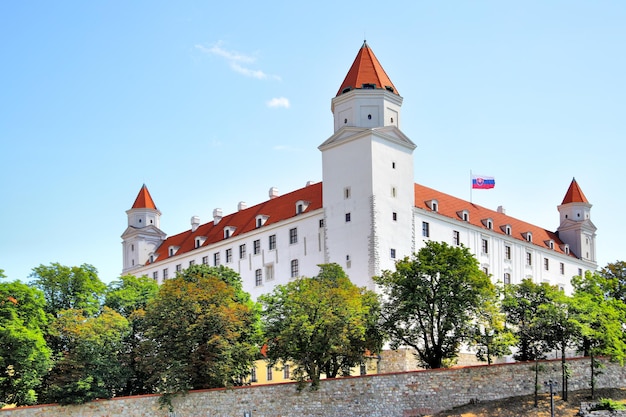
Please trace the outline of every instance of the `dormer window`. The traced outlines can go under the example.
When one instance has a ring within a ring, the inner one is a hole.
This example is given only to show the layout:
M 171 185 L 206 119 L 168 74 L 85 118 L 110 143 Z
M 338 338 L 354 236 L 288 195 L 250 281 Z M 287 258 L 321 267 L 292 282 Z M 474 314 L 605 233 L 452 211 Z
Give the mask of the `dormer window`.
M 376 88 L 376 84 L 370 83 L 365 83 L 363 84 L 362 85 L 362 89 L 374 89 Z
M 554 249 L 554 241 L 550 239 L 551 240 L 546 240 L 545 243 L 548 248 L 553 249 Z
M 168 249 L 169 256 L 174 256 L 177 252 L 179 249 L 179 247 L 177 246 L 170 246 Z
M 296 202 L 296 214 L 300 214 L 304 212 L 308 207 L 310 203 L 310 202 L 302 200 L 300 200 Z
M 532 242 L 532 232 L 526 232 L 522 234 L 524 238 L 527 242 Z
M 393 93 L 394 92 L 394 88 L 391 86 L 385 86 L 385 89 L 388 91 Z
M 256 218 L 256 227 L 258 228 L 262 227 L 266 223 L 269 218 L 269 216 L 265 215 L 257 215 Z
M 481 221 L 486 228 L 490 230 L 494 229 L 493 228 L 493 220 L 490 218 L 486 218 Z
M 470 218 L 469 217 L 469 211 L 467 210 L 460 210 L 462 211 L 458 211 L 457 214 L 461 220 L 466 221 L 464 222 L 469 222 Z
M 202 246 L 206 240 L 207 238 L 204 236 L 199 236 L 195 238 L 195 248 L 198 248 Z
M 236 229 L 236 228 L 232 226 L 228 226 L 224 228 L 224 239 L 226 239 L 232 236 L 234 233 Z
M 505 234 L 510 236 L 512 232 L 512 229 L 510 224 L 505 224 L 507 225 L 501 226 L 501 229 Z
M 434 199 L 426 201 L 426 204 L 432 211 L 437 212 L 438 210 L 438 200 Z
M 565 244 L 561 246 L 562 249 L 565 254 L 568 255 L 570 254 L 570 249 L 568 244 Z

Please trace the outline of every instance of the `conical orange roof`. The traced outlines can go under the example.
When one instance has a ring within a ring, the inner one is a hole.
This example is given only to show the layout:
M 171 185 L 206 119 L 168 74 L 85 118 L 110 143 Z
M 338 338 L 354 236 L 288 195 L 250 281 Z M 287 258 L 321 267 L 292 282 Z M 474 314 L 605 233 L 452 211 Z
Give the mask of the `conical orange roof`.
M 562 204 L 575 203 L 588 203 L 588 201 L 574 178 L 571 183 L 567 192 L 563 200 Z
M 398 92 L 371 49 L 364 40 L 364 42 L 355 59 L 336 96 L 338 96 L 347 91 L 355 89 L 363 89 L 366 84 L 370 89 L 372 85 L 377 89 L 386 89 L 398 95 Z
M 134 209 L 140 208 L 157 209 L 155 204 L 145 184 L 141 188 L 132 207 Z

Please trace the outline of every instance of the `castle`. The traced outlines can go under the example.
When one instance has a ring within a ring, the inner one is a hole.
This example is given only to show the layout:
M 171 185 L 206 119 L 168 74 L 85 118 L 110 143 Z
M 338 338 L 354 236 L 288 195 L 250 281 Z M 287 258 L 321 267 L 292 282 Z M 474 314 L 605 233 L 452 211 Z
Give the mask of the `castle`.
M 364 42 L 331 104 L 335 132 L 318 147 L 322 155 L 323 180 L 282 195 L 274 187 L 269 190 L 268 200 L 250 207 L 241 201 L 236 212 L 226 214 L 219 208 L 214 209 L 212 221 L 203 224 L 197 216 L 191 217 L 191 229 L 169 236 L 160 229 L 160 213 L 145 184 L 140 190 L 131 208 L 127 211 L 128 225 L 123 234 L 123 274 L 146 275 L 161 283 L 192 264 L 226 265 L 241 274 L 245 290 L 255 298 L 296 277 L 317 275 L 321 263 L 338 263 L 356 285 L 376 289 L 372 278 L 385 270 L 394 270 L 395 261 L 418 251 L 428 240 L 443 241 L 453 245 L 465 245 L 476 257 L 482 270 L 502 283 L 517 283 L 526 278 L 557 285 L 569 293 L 571 277 L 596 268 L 596 229 L 590 218 L 591 206 L 576 181 L 572 180 L 559 208 L 560 222 L 556 231 L 550 231 L 506 215 L 504 209 L 491 210 L 413 182 L 413 153 L 416 146 L 400 129 L 402 98 L 369 46 Z

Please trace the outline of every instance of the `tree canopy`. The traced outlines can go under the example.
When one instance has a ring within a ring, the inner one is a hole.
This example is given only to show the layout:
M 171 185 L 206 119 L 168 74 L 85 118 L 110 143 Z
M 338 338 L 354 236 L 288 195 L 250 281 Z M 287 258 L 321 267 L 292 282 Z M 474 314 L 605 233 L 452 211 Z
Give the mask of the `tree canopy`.
M 267 355 L 271 363 L 292 363 L 296 366 L 294 377 L 301 382 L 310 378 L 315 388 L 318 384 L 322 373 L 329 377 L 335 377 L 340 373 L 349 375 L 350 368 L 363 362 L 366 356 L 371 353 L 378 353 L 382 344 L 382 337 L 377 328 L 379 304 L 375 293 L 354 285 L 338 264 L 322 264 L 318 275 L 311 278 L 302 277 L 285 285 L 276 286 L 272 293 L 259 297 L 264 308 L 263 313 L 264 334 L 267 341 Z
M 405 258 L 397 262 L 395 271 L 384 271 L 381 276 L 374 279 L 381 288 L 385 300 L 382 309 L 382 326 L 390 337 L 393 348 L 402 345 L 411 346 L 416 350 L 420 364 L 428 368 L 440 368 L 449 360 L 456 358 L 461 343 L 468 341 L 471 335 L 471 324 L 488 300 L 494 298 L 495 288 L 488 276 L 481 271 L 476 260 L 466 247 L 458 246 L 451 246 L 443 242 L 428 241 L 425 246 L 410 258 Z

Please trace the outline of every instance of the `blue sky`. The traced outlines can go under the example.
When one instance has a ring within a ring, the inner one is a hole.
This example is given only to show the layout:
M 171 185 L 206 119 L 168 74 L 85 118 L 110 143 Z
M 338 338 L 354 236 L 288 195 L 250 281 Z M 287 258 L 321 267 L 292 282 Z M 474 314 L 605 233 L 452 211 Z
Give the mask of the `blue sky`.
M 554 231 L 559 224 L 557 208 L 574 176 L 593 206 L 591 219 L 598 228 L 598 265 L 626 259 L 622 237 L 625 231 L 626 125 L 626 1 L 544 1 L 509 2 L 495 1 L 402 2 L 392 5 L 371 1 L 347 2 L 67 1 L 0 2 L 0 266 L 11 279 L 27 280 L 32 268 L 40 264 L 94 265 L 106 283 L 118 277 L 122 266 L 120 237 L 126 226 L 126 213 L 144 182 L 162 213 L 161 228 L 170 235 L 188 229 L 191 216 L 200 215 L 202 223 L 209 221 L 214 207 L 232 213 L 240 200 L 252 205 L 265 200 L 270 187 L 276 186 L 282 194 L 321 179 L 321 155 L 317 147 L 334 132 L 330 104 L 365 38 L 404 99 L 401 128 L 415 143 L 415 182 L 469 200 L 469 171 L 496 177 L 496 189 L 473 191 L 473 202 L 493 209 L 502 204 L 510 215 Z

